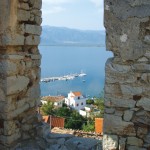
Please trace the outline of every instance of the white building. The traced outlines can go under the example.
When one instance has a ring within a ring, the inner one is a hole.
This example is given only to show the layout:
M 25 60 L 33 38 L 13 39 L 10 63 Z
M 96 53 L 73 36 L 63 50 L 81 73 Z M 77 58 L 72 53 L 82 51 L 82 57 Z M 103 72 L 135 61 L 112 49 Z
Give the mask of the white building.
M 96 109 L 93 105 L 86 105 L 85 108 L 80 110 L 79 113 L 81 115 L 85 117 L 86 115 L 86 117 L 90 117 L 92 115 L 90 114 L 97 116 L 95 115 L 99 115 L 100 114 L 100 110 Z
M 74 109 L 78 111 L 79 113 L 79 110 L 84 108 L 86 106 L 86 102 L 87 98 L 84 97 L 81 93 L 82 92 L 71 92 L 67 94 L 69 95 L 67 96 L 69 97 L 65 98 L 65 102 L 67 105 L 68 106 L 69 106 Z
M 55 107 L 62 107 L 63 103 L 64 103 L 65 97 L 63 96 L 45 96 L 41 98 L 42 105 L 43 104 L 47 104 L 48 100 L 50 102 L 53 102 Z

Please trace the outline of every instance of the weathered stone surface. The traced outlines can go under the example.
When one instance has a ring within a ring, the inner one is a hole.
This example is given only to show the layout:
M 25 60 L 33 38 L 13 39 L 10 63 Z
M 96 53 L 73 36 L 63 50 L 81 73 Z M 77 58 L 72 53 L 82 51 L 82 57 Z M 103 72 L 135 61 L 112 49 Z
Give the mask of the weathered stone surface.
M 34 8 L 41 9 L 42 5 L 42 0 L 38 0 L 34 1 Z
M 107 74 L 106 75 L 106 79 L 107 83 L 134 83 L 137 79 L 138 74 L 132 72 L 134 71 L 131 70 L 131 66 L 123 65 L 118 65 L 114 64 L 112 59 L 108 59 L 106 63 L 106 65 L 105 69 Z
M 24 43 L 25 37 L 22 35 L 16 34 L 14 35 L 8 34 L 5 36 L 3 36 L 2 41 L 2 43 L 5 43 L 5 45 L 11 45 L 9 46 L 14 45 L 15 46 L 20 45 L 24 45 Z
M 113 98 L 105 98 L 105 106 L 111 107 L 115 107 L 130 108 L 134 108 L 134 107 L 136 103 L 134 100 L 121 99 Z
M 124 95 L 126 94 L 129 95 L 138 95 L 142 94 L 143 90 L 143 88 L 141 87 L 129 85 L 121 85 L 121 90 Z
M 115 114 L 113 115 L 118 116 L 122 117 L 124 112 L 122 111 L 124 110 L 115 110 Z
M 19 12 L 17 13 L 18 15 L 18 21 L 28 21 L 30 18 L 30 11 L 22 10 L 21 9 L 17 11 Z
M 76 150 L 77 149 L 81 150 L 81 148 L 85 147 L 85 149 L 89 150 L 93 148 L 94 149 L 95 149 L 99 146 L 100 142 L 101 141 L 90 138 L 86 138 L 74 137 L 70 139 L 65 142 L 65 144 L 68 150 L 69 149 Z
M 147 145 L 148 144 L 150 147 L 150 132 L 148 132 L 148 133 L 144 139 L 144 143 L 145 141 Z
M 119 141 L 119 150 L 125 150 L 126 144 L 126 138 L 120 138 Z
M 105 108 L 105 112 L 108 114 L 111 114 L 115 112 L 115 108 Z
M 124 116 L 123 117 L 124 121 L 131 121 L 131 120 L 133 116 L 134 111 L 133 111 L 128 110 L 124 112 Z
M 109 133 L 107 134 L 111 133 L 109 134 L 113 133 L 111 134 L 124 135 L 134 136 L 136 135 L 134 127 L 134 124 L 131 122 L 127 122 L 123 121 L 121 117 L 107 114 L 105 114 L 104 117 L 105 118 L 104 121 L 104 133 Z
M 29 10 L 29 4 L 27 3 L 20 3 L 19 7 L 20 9 Z
M 29 84 L 29 79 L 27 77 L 23 76 L 16 76 L 18 77 L 14 76 L 10 76 L 12 77 L 8 77 L 7 80 L 7 88 L 6 86 L 7 90 L 7 95 L 15 94 L 21 92 L 21 91 L 26 89 L 28 84 Z
M 9 75 L 17 72 L 17 64 L 11 61 L 7 60 L 8 61 L 1 61 L 0 64 L 1 69 L 0 72 L 2 74 Z
M 41 30 L 42 30 L 40 26 L 35 25 L 31 25 L 27 24 L 25 26 L 25 33 L 37 35 L 41 35 Z
M 150 65 L 146 63 L 141 63 L 139 64 L 134 64 L 132 67 L 132 68 L 135 72 L 135 70 L 138 72 L 149 73 L 150 71 Z
M 0 101 L 5 101 L 6 99 L 4 91 L 0 88 Z
M 145 110 L 148 111 L 150 111 L 150 99 L 148 98 L 143 98 L 137 102 L 136 106 L 141 107 Z
M 14 140 L 18 140 L 21 136 L 19 131 L 17 130 L 15 131 L 17 132 L 11 135 L 6 137 L 7 136 L 0 135 L 0 142 L 5 144 L 9 144 L 8 145 L 12 143 Z
M 25 45 L 38 45 L 40 42 L 40 37 L 35 35 L 30 35 L 26 37 L 25 41 Z
M 136 147 L 141 147 L 143 145 L 143 141 L 141 139 L 134 137 L 128 137 L 127 140 L 127 144 L 129 145 L 138 146 Z
M 128 150 L 148 150 L 146 148 L 142 148 L 135 146 L 130 146 L 129 145 Z
M 9 136 L 13 134 L 14 134 L 14 133 L 17 128 L 16 123 L 13 121 L 4 121 L 4 135 L 8 135 L 6 136 L 10 135 Z
M 118 136 L 114 135 L 103 135 L 103 150 L 117 150 L 118 148 Z
M 136 112 L 135 117 L 134 115 L 133 122 L 135 123 L 139 123 L 150 126 L 150 112 L 142 111 L 138 111 L 140 112 Z
M 120 85 L 118 84 L 107 84 L 106 83 L 105 88 L 106 93 L 110 94 L 111 93 L 115 93 L 115 95 L 120 95 L 121 93 Z
M 139 127 L 137 131 L 137 135 L 138 137 L 143 139 L 145 136 L 146 134 L 147 136 L 148 131 L 147 127 L 143 128 L 145 127 Z
M 149 63 L 150 57 L 150 51 L 149 47 L 150 41 L 150 37 L 149 33 L 150 29 L 150 10 L 148 10 L 150 6 L 150 0 L 121 0 L 117 1 L 109 0 L 105 0 L 104 3 L 105 13 L 105 17 L 104 21 L 106 30 L 106 48 L 114 53 L 114 57 L 107 61 L 105 71 L 106 71 L 105 90 L 105 105 L 107 108 L 107 110 L 115 109 L 115 113 L 110 113 L 109 111 L 105 111 L 104 120 L 104 134 L 109 135 L 113 134 L 114 135 L 119 136 L 119 140 L 114 139 L 113 143 L 114 142 L 120 143 L 118 149 L 139 150 L 145 150 L 150 148 L 150 142 L 146 141 L 143 141 L 148 133 L 148 131 L 150 124 L 150 109 L 149 102 L 150 92 L 149 87 L 150 79 L 149 75 L 150 71 L 150 67 Z M 122 134 L 123 126 L 129 126 L 125 123 L 131 123 L 131 131 L 125 132 L 127 134 Z M 120 147 L 121 139 L 128 139 L 127 142 L 123 141 L 122 147 Z M 103 142 L 107 144 L 107 139 L 104 139 Z M 134 135 L 127 135 L 132 132 Z
M 122 59 L 125 60 L 135 60 L 143 56 L 146 50 L 144 47 L 144 44 L 138 38 L 140 31 L 140 25 L 141 19 L 136 18 L 132 19 L 127 19 L 126 21 L 122 21 L 114 15 L 111 11 L 107 11 L 106 13 L 105 11 L 105 24 L 107 24 L 107 32 L 109 32 L 109 36 L 107 36 L 107 44 L 106 42 L 107 49 L 111 50 L 115 53 L 119 53 Z M 148 20 L 148 18 L 144 20 L 143 21 L 143 22 Z M 106 4 L 109 6 L 110 6 L 110 4 Z M 134 40 L 136 42 L 131 42 Z M 108 21 L 111 20 L 112 20 L 112 22 Z M 124 40 L 122 42 L 121 38 L 122 39 Z M 114 10 L 118 10 L 117 8 Z M 125 38 L 123 39 L 123 37 L 127 37 Z M 124 15 L 120 16 L 123 17 Z M 123 11 L 121 10 L 120 10 L 121 12 Z M 137 24 L 136 25 L 136 26 L 133 25 Z M 141 48 L 142 46 L 142 50 Z
M 150 35 L 146 35 L 144 38 L 144 42 L 147 42 L 145 43 L 150 44 Z

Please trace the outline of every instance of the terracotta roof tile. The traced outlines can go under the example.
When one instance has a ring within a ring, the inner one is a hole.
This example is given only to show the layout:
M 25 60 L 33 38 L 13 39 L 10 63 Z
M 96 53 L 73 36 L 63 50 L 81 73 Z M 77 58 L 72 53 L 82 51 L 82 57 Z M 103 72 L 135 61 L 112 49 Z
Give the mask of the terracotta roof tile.
M 71 92 L 76 96 L 81 96 L 81 92 Z
M 60 117 L 56 117 L 52 116 L 51 119 L 51 124 L 52 128 L 55 127 L 60 127 L 64 128 L 64 123 L 65 119 Z
M 54 102 L 58 102 L 64 99 L 66 97 L 62 96 L 44 96 L 46 97 L 42 97 L 41 99 L 47 101 Z
M 60 127 L 64 128 L 65 119 L 61 117 L 59 117 L 51 116 L 51 125 L 52 129 L 54 127 Z M 50 116 L 42 116 L 44 122 L 46 122 L 46 123 L 50 124 Z

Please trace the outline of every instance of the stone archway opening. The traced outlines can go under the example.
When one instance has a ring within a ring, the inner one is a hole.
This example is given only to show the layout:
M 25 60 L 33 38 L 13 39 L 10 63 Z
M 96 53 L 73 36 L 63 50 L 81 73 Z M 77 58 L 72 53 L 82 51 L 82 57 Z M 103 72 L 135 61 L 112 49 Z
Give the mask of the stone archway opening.
M 150 2 L 146 0 L 128 1 L 121 0 L 119 1 L 105 0 L 105 24 L 107 35 L 107 39 L 106 44 L 108 49 L 113 51 L 114 55 L 114 58 L 108 60 L 106 64 L 105 102 L 104 130 L 103 147 L 104 150 L 118 149 L 123 150 L 148 150 L 150 147 L 150 142 L 149 138 L 150 134 L 150 117 L 149 108 L 150 110 L 149 93 L 149 43 L 150 45 L 149 30 Z M 0 3 L 0 67 L 0 149 L 11 149 L 21 141 L 30 139 L 30 146 L 31 148 L 33 143 L 32 139 L 36 137 L 37 142 L 41 137 L 45 139 L 50 128 L 41 122 L 41 118 L 36 114 L 36 108 L 39 102 L 40 93 L 39 83 L 40 77 L 39 73 L 40 69 L 40 56 L 38 48 L 39 40 L 41 29 L 41 10 L 40 12 L 42 1 L 40 0 L 2 0 Z

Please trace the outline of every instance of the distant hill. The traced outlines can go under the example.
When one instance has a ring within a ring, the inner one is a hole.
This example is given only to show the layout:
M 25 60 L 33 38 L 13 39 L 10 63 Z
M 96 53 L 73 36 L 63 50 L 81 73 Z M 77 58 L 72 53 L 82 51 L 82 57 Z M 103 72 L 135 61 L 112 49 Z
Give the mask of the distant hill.
M 41 45 L 82 45 L 87 45 L 91 46 L 95 45 L 97 46 L 106 44 L 105 43 L 105 31 L 91 30 L 84 30 L 72 29 L 64 27 L 57 27 L 47 26 L 43 26 L 42 28 Z

